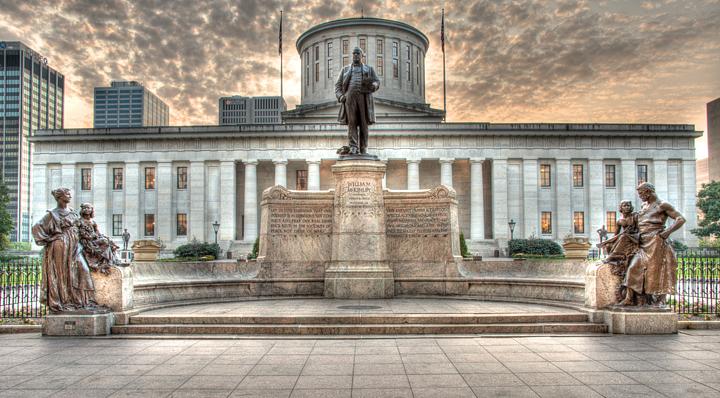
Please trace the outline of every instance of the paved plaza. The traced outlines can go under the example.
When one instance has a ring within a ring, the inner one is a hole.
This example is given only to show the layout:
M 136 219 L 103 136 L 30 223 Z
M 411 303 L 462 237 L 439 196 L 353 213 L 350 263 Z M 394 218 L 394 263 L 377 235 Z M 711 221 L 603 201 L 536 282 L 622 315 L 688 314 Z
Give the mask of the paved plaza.
M 36 397 L 55 396 L 78 397 L 380 397 L 601 397 L 647 396 L 652 397 L 720 397 L 720 331 L 683 331 L 677 335 L 657 336 L 615 336 L 605 335 L 502 337 L 477 336 L 424 338 L 321 338 L 299 339 L 258 338 L 194 339 L 44 338 L 37 334 L 0 335 L 0 397 Z

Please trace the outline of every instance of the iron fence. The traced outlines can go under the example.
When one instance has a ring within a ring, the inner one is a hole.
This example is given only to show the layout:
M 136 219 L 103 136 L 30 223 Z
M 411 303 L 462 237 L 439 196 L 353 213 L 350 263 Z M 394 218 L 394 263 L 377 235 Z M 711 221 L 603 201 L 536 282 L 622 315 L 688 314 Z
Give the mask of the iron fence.
M 710 314 L 720 315 L 720 250 L 699 248 L 676 252 L 678 263 L 676 294 L 670 301 L 676 313 L 693 315 Z
M 41 260 L 37 258 L 21 258 L 8 260 L 0 260 L 0 319 L 11 318 L 37 318 L 46 314 L 46 307 L 40 303 L 40 297 L 42 278 L 42 269 Z

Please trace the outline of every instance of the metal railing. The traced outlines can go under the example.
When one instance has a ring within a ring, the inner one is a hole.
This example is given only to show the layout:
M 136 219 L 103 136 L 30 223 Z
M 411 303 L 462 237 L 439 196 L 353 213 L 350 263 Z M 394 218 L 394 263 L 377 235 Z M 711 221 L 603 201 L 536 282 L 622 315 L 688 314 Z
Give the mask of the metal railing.
M 40 258 L 25 258 L 6 260 L 0 260 L 0 319 L 11 318 L 37 318 L 46 314 L 46 307 L 40 303 L 40 296 L 42 280 L 42 267 Z
M 678 264 L 676 294 L 671 298 L 670 303 L 675 311 L 680 314 L 700 315 L 711 314 L 720 315 L 720 250 L 699 248 L 676 252 Z

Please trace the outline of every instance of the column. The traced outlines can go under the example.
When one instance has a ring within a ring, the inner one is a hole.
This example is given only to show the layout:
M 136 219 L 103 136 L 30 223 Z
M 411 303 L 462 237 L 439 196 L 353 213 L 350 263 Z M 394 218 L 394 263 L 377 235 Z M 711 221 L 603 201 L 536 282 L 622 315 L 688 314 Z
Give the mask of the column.
M 527 158 L 523 160 L 523 210 L 524 232 L 524 237 L 527 238 L 534 236 L 539 237 L 540 233 L 538 226 L 539 215 L 538 206 L 538 163 L 537 159 Z
M 620 184 L 621 188 L 621 200 L 630 200 L 634 203 L 636 208 L 639 210 L 638 206 L 639 202 L 636 191 L 636 180 L 635 159 L 622 159 L 621 162 Z
M 205 216 L 205 165 L 204 161 L 191 161 L 189 169 L 189 195 L 190 199 L 189 230 L 189 239 L 196 239 L 201 242 L 206 241 L 205 230 L 206 232 L 208 222 Z M 214 220 L 209 221 L 211 224 Z
M 483 171 L 482 167 L 483 163 L 483 159 L 479 158 L 470 159 L 470 176 L 471 194 L 470 203 L 471 207 L 470 211 L 471 231 L 471 240 L 481 240 L 485 239 L 484 228 L 484 208 L 483 197 L 484 193 L 483 184 Z
M 668 196 L 668 159 L 653 159 L 653 177 L 652 181 L 655 187 L 659 198 L 663 200 L 666 200 Z
M 257 211 L 257 181 L 256 168 L 258 161 L 253 159 L 245 162 L 245 166 L 244 201 L 244 234 L 243 241 L 248 242 L 254 242 L 258 236 L 257 231 Z
M 589 199 L 589 212 L 590 228 L 589 232 L 590 241 L 594 243 L 599 242 L 599 237 L 596 232 L 599 229 L 605 224 L 604 193 L 604 171 L 602 159 L 591 159 L 588 161 L 589 167 L 588 173 L 589 183 L 588 191 Z
M 275 185 L 280 185 L 287 188 L 287 160 L 281 159 L 272 161 L 275 165 Z
M 74 162 L 63 162 L 61 166 L 61 177 L 62 187 L 70 189 L 73 197 L 69 205 L 70 207 L 75 208 L 79 207 L 75 197 L 77 193 L 76 185 L 75 181 L 76 167 Z M 52 189 L 59 188 L 60 187 L 56 187 Z
M 452 187 L 453 183 L 452 166 L 455 159 L 445 158 L 439 160 L 441 168 L 441 172 L 440 174 L 441 180 L 440 184 Z
M 131 242 L 138 239 L 143 239 L 144 235 L 144 230 L 141 225 L 139 205 L 140 180 L 139 176 L 140 170 L 138 161 L 125 162 L 124 186 L 125 196 L 124 200 L 125 208 L 123 224 L 123 228 L 126 228 L 131 235 Z
M 50 191 L 57 187 L 48 187 L 47 180 L 47 164 L 33 164 L 33 186 L 32 211 L 32 217 L 30 221 L 30 225 L 31 227 L 41 219 L 45 215 L 46 210 L 50 209 L 49 203 Z M 30 239 L 33 250 L 38 250 L 41 248 L 35 244 L 34 239 Z
M 556 198 L 555 196 L 557 228 L 553 228 L 554 236 L 562 239 L 569 234 L 574 234 L 572 207 L 572 196 L 571 192 L 572 182 L 571 164 L 570 159 L 562 159 L 556 158 Z
M 508 215 L 508 197 L 507 174 L 507 159 L 492 159 L 492 193 L 493 209 L 493 238 L 500 240 L 506 240 L 509 238 Z M 499 241 L 498 244 L 502 246 L 502 242 Z
M 420 185 L 419 180 L 419 167 L 420 159 L 407 159 L 407 190 L 419 190 Z
M 306 160 L 308 167 L 308 191 L 320 191 L 320 166 L 321 160 Z
M 384 175 L 383 173 L 382 182 L 382 187 L 383 189 L 387 189 L 387 167 L 389 160 L 385 159 L 382 160 L 382 162 L 386 167 Z
M 108 169 L 106 161 L 96 161 L 93 166 L 92 186 L 93 196 L 93 203 L 95 214 L 95 220 L 101 232 L 111 237 L 112 231 L 108 229 L 109 224 L 109 218 L 107 206 L 109 201 L 108 190 L 108 177 L 107 173 Z
M 220 227 L 218 239 L 222 241 L 230 241 L 235 240 L 236 206 L 236 168 L 235 161 L 220 161 L 220 216 Z M 283 171 L 285 169 L 283 163 Z
M 158 238 L 167 243 L 173 240 L 173 227 L 176 222 L 176 216 L 173 212 L 172 195 L 174 182 L 172 176 L 172 163 L 168 161 L 157 161 L 157 168 L 156 182 L 157 190 L 157 196 L 156 225 Z
M 698 238 L 689 231 L 697 227 L 696 200 L 696 164 L 695 160 L 682 160 L 682 210 L 679 209 L 686 219 L 686 223 L 681 230 L 676 232 L 677 236 L 683 236 L 685 242 L 688 246 L 695 247 L 698 245 Z M 674 206 L 679 206 L 679 204 L 671 204 Z

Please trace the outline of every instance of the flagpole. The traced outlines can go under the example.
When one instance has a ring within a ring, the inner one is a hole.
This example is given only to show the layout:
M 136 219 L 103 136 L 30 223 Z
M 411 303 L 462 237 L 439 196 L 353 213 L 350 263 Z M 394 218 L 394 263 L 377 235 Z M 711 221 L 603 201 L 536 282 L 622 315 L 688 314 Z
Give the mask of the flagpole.
M 446 114 L 447 110 L 446 99 L 446 76 L 445 53 L 445 45 L 444 22 L 444 8 L 442 9 L 441 26 L 441 41 L 443 60 L 443 109 L 444 113 L 443 117 L 443 121 L 446 121 Z
M 280 94 L 281 98 L 285 98 L 283 96 L 283 61 L 282 40 L 282 20 L 283 12 L 281 9 L 280 14 L 280 20 L 279 41 L 280 65 Z

